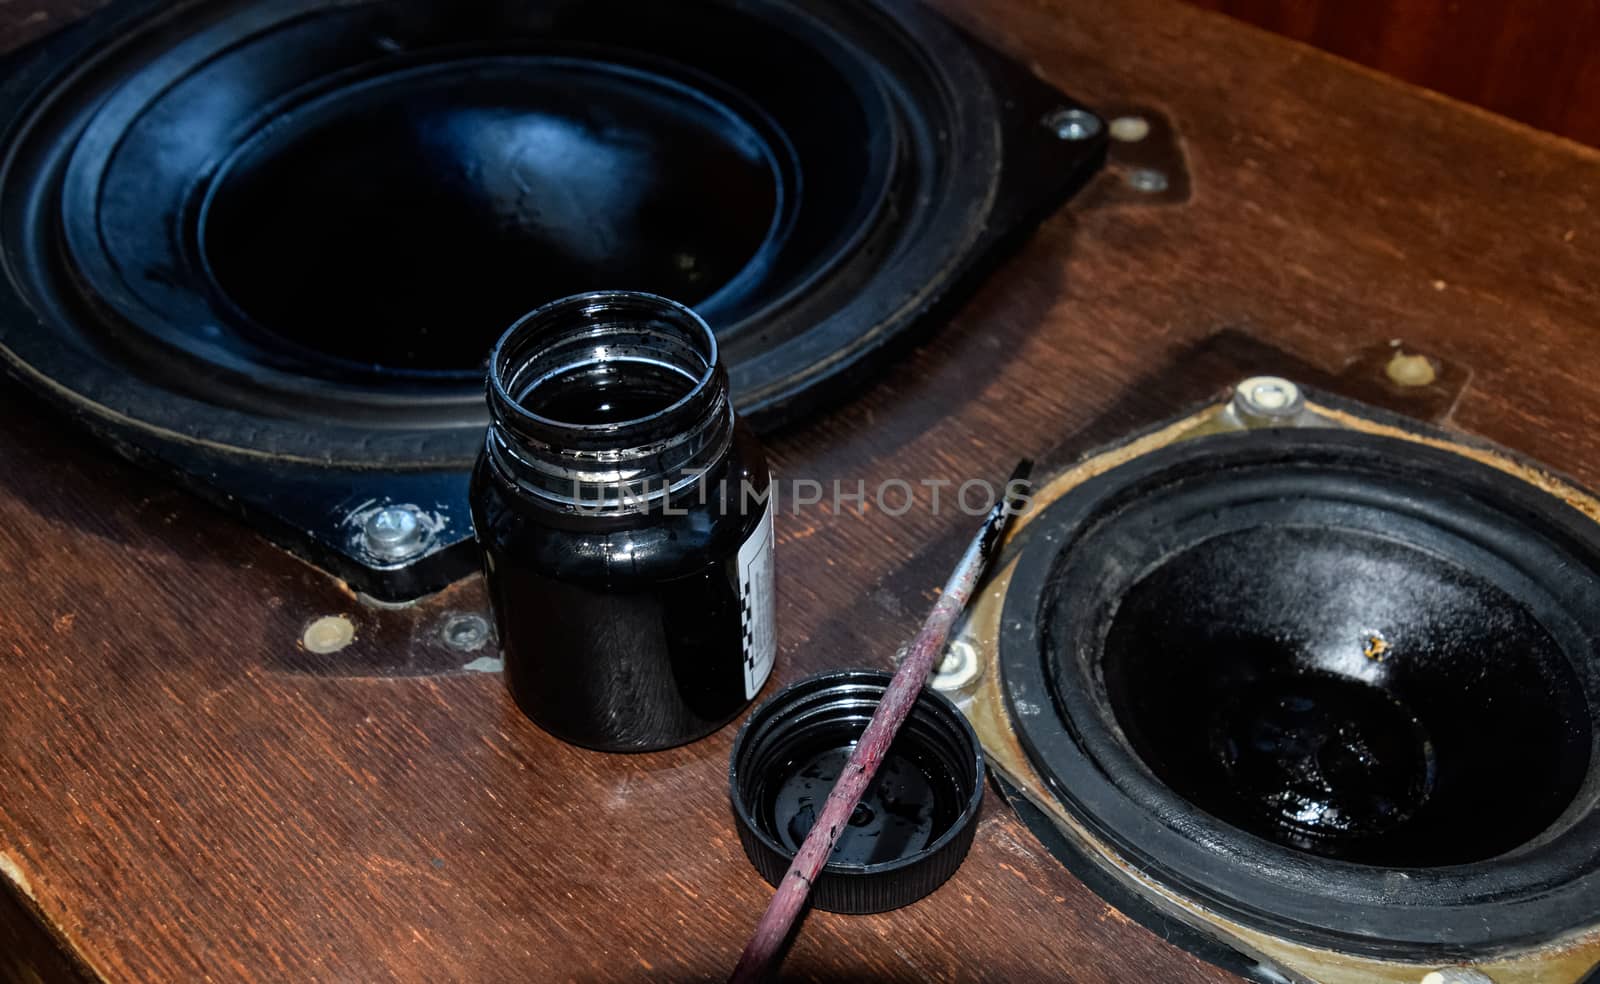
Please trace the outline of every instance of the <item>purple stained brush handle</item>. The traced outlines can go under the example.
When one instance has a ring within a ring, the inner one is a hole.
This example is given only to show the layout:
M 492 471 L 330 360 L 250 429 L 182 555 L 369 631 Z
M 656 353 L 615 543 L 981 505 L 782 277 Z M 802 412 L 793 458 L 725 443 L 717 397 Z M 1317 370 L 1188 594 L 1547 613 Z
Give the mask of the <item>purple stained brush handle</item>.
M 937 658 L 943 653 L 950 632 L 967 605 L 973 591 L 1012 516 L 1019 512 L 1019 494 L 1011 490 L 1026 479 L 1032 463 L 1024 462 L 1007 485 L 1007 493 L 986 520 L 983 528 L 963 557 L 886 690 L 872 718 L 830 794 L 820 814 L 782 880 L 730 979 L 733 984 L 749 984 L 766 979 L 805 904 L 815 880 L 832 854 L 840 834 L 871 783 L 887 751 L 916 702 Z

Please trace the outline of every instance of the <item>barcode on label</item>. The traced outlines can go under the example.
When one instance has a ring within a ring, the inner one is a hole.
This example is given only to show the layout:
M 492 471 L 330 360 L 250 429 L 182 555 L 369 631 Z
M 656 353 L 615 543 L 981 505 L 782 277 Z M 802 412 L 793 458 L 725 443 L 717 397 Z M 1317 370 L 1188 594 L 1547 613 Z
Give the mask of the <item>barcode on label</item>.
M 773 540 L 774 536 L 774 520 L 772 503 L 769 499 L 762 520 L 738 553 L 739 589 L 742 611 L 745 699 L 753 699 L 766 683 L 774 667 L 776 650 Z

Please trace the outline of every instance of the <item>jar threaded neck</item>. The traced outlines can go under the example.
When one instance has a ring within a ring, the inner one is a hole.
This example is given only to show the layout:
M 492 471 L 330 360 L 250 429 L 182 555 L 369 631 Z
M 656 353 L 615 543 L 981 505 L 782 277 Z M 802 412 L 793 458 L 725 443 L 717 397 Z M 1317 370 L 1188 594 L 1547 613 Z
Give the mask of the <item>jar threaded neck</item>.
M 681 304 L 651 294 L 612 291 L 582 294 L 549 304 L 524 317 L 503 336 L 490 357 L 487 392 L 491 417 L 486 458 L 501 475 L 555 510 L 617 516 L 647 512 L 692 486 L 725 455 L 733 439 L 734 419 L 726 371 L 720 362 L 715 336 L 703 319 Z

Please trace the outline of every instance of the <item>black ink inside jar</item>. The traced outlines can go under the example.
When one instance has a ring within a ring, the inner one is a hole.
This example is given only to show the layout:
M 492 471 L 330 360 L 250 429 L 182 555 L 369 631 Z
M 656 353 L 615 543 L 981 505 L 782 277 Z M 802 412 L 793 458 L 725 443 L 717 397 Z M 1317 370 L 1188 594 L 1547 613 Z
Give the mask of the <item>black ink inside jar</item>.
M 608 751 L 646 751 L 684 744 L 717 730 L 745 708 L 770 675 L 775 652 L 769 478 L 763 451 L 734 413 L 714 336 L 704 322 L 683 306 L 649 295 L 609 291 L 570 298 L 538 310 L 511 328 L 491 356 L 489 394 L 492 423 L 473 481 L 473 514 L 504 654 L 508 685 L 519 707 L 545 730 L 576 744 Z

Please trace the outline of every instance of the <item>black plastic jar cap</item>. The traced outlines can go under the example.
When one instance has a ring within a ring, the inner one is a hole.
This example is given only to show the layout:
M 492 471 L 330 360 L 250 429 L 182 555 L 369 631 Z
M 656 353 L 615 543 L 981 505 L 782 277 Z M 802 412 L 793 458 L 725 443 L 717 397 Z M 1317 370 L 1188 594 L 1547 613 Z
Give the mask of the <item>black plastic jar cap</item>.
M 972 845 L 984 791 L 985 761 L 981 746 L 964 716 L 944 697 L 925 688 L 885 758 L 874 781 L 812 889 L 812 904 L 830 912 L 857 914 L 882 912 L 908 905 L 932 893 L 955 873 Z M 731 797 L 741 842 L 753 865 L 768 882 L 777 885 L 793 859 L 888 686 L 891 676 L 879 671 L 851 670 L 823 673 L 794 684 L 756 709 L 735 740 L 730 770 Z

